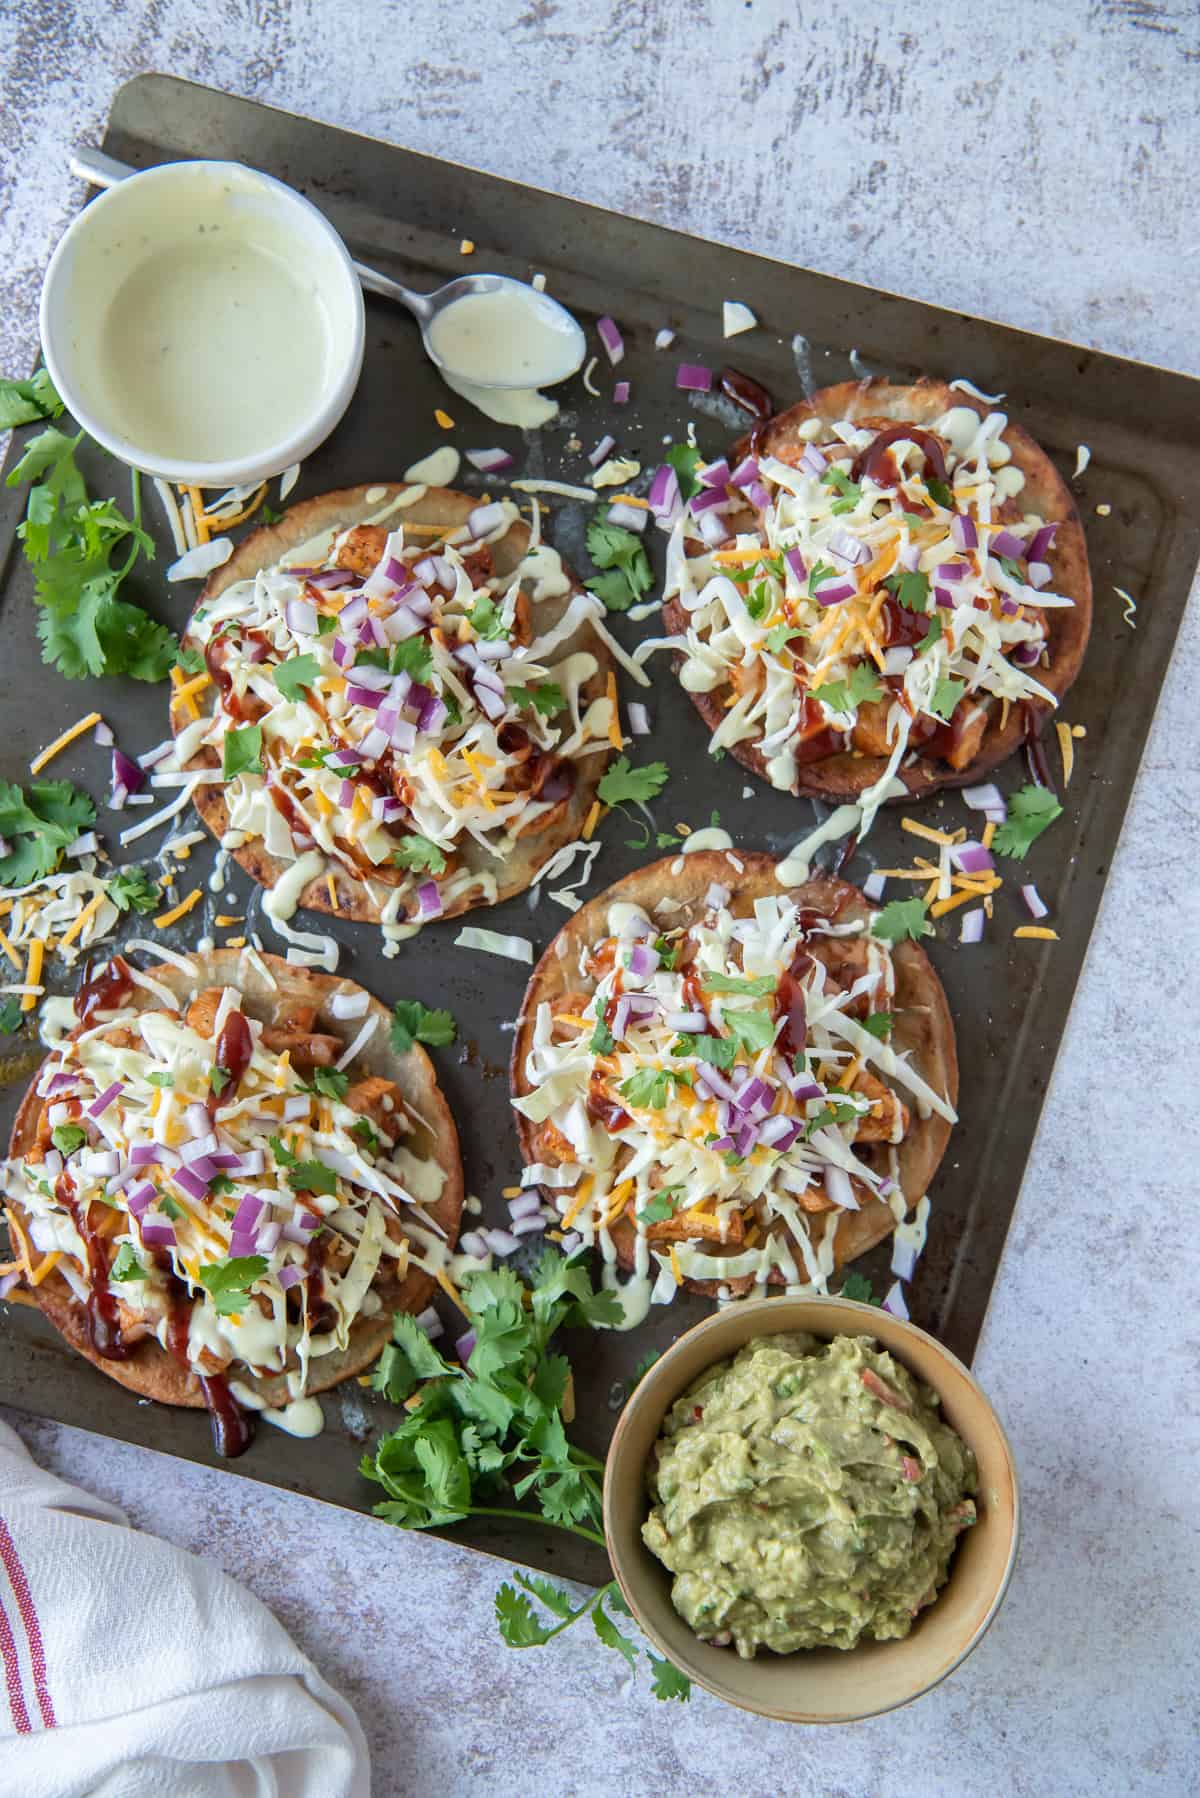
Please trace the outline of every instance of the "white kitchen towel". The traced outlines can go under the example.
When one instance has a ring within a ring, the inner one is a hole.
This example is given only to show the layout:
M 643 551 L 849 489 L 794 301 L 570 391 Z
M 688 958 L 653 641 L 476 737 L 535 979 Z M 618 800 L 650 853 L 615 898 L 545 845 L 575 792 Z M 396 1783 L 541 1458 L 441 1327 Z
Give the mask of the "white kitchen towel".
M 328 1685 L 264 1606 L 215 1566 L 158 1539 L 133 1531 L 120 1510 L 37 1468 L 13 1431 L 0 1422 L 0 1792 L 33 1798 L 369 1798 L 369 1760 L 363 1732 L 350 1706 Z

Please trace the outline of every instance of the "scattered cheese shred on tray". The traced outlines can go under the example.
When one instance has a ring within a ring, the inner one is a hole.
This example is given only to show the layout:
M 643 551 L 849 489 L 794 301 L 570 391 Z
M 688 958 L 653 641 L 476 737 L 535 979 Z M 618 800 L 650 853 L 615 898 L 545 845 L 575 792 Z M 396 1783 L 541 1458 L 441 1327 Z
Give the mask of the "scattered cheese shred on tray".
M 203 897 L 203 889 L 197 886 L 177 905 L 167 912 L 157 915 L 154 919 L 155 927 L 161 929 L 170 926 L 193 909 Z
M 452 417 L 438 407 L 434 414 L 435 420 L 440 427 L 445 430 L 449 430 L 455 428 L 455 422 Z
M 36 989 L 41 977 L 45 947 L 44 940 L 35 937 L 30 943 L 25 983 L 28 989 Z M 37 990 L 28 990 L 22 995 L 20 1006 L 22 1012 L 28 1012 L 33 1009 L 39 994 Z
M 455 946 L 477 949 L 520 962 L 533 963 L 533 947 L 529 939 L 513 935 L 507 935 L 483 928 L 469 926 L 461 929 L 455 940 Z
M 1043 926 L 1025 925 L 1016 928 L 1013 932 L 1013 937 L 1018 938 L 1057 941 L 1059 940 L 1058 933 L 1054 930 Z
M 1060 748 L 1063 770 L 1064 786 L 1068 786 L 1072 777 L 1074 762 L 1074 742 L 1071 726 L 1059 719 L 1055 726 Z
M 91 712 L 71 726 L 41 752 L 30 764 L 30 772 L 36 774 L 73 741 L 97 724 L 102 723 L 102 715 L 98 712 Z

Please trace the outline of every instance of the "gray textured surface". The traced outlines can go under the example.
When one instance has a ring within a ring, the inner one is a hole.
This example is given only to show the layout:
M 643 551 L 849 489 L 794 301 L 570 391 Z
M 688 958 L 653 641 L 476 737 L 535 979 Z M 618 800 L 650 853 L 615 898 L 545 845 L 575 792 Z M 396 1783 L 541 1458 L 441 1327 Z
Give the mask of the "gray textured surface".
M 1043 1121 L 977 1366 L 1012 1434 L 1023 1477 L 1028 1529 L 1011 1597 L 973 1661 L 915 1710 L 830 1735 L 759 1723 L 698 1696 L 688 1709 L 658 1707 L 586 1639 L 518 1656 L 494 1643 L 490 1611 L 499 1569 L 465 1553 L 219 1474 L 66 1429 L 14 1419 L 45 1463 L 126 1505 L 139 1524 L 213 1556 L 266 1600 L 358 1707 L 373 1745 L 377 1794 L 748 1794 L 1180 1794 L 1200 1788 L 1195 1676 L 1197 1439 L 1195 999 L 1184 973 L 1200 955 L 1196 707 L 1200 638 L 1194 603 L 1167 686 Z M 113 90 L 132 73 L 155 67 L 831 271 L 1180 368 L 1200 370 L 1194 291 L 1200 263 L 1193 202 L 1199 31 L 1195 7 L 1129 0 L 1070 5 L 810 7 L 697 0 L 424 8 L 338 0 L 156 0 L 150 5 L 9 0 L 0 17 L 0 362 L 22 370 L 34 353 L 36 290 L 49 248 L 81 197 L 65 171 L 64 144 L 98 137 Z

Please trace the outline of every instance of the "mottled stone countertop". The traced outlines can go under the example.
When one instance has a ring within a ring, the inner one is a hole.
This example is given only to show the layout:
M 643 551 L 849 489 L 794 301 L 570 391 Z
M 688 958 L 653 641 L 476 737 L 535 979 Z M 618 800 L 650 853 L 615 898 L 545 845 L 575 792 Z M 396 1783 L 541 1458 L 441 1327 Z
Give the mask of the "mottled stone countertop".
M 1182 1794 L 1200 1789 L 1195 1668 L 1197 1443 L 1195 981 L 1200 949 L 1198 621 L 1193 602 L 1164 693 L 1029 1168 L 976 1367 L 1011 1432 L 1023 1479 L 1027 1529 L 1011 1597 L 970 1663 L 915 1709 L 827 1734 L 760 1722 L 698 1694 L 688 1707 L 658 1705 L 588 1638 L 517 1656 L 497 1643 L 490 1612 L 499 1569 L 473 1554 L 232 1477 L 64 1427 L 13 1418 L 45 1463 L 124 1505 L 138 1524 L 215 1558 L 263 1598 L 358 1709 L 372 1744 L 378 1798 L 399 1794 L 871 1794 Z M 1184 0 L 1044 4 L 796 7 L 783 0 L 529 0 L 526 6 L 403 6 L 383 0 L 152 0 L 11 0 L 0 12 L 0 364 L 16 372 L 32 360 L 39 279 L 51 246 L 82 197 L 65 168 L 65 145 L 98 140 L 113 92 L 135 72 L 160 69 L 819 268 L 1135 357 L 1200 372 L 1194 132 L 1200 17 Z

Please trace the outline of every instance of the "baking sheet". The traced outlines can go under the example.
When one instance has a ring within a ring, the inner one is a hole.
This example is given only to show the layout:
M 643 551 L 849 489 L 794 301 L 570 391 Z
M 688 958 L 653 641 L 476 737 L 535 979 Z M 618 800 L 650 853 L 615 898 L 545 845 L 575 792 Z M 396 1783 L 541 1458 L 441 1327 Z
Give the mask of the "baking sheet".
M 863 288 L 530 189 L 164 76 L 141 76 L 117 94 L 104 149 L 137 167 L 190 156 L 230 156 L 294 183 L 324 209 L 359 259 L 421 287 L 469 270 L 546 275 L 549 287 L 590 328 L 610 311 L 624 331 L 631 405 L 611 407 L 612 373 L 601 351 L 593 400 L 577 379 L 559 391 L 561 420 L 530 437 L 487 421 L 444 387 L 420 353 L 415 325 L 401 310 L 368 295 L 366 370 L 343 426 L 305 466 L 294 499 L 358 481 L 391 480 L 440 442 L 511 449 L 517 477 L 585 480 L 586 455 L 564 449 L 573 436 L 588 450 L 605 432 L 649 468 L 693 422 L 701 449 L 713 456 L 747 423 L 725 400 L 675 391 L 677 362 L 731 363 L 766 386 L 781 407 L 811 387 L 866 374 L 968 376 L 1038 438 L 1070 480 L 1079 443 L 1090 446 L 1090 466 L 1072 485 L 1084 518 L 1096 587 L 1095 626 L 1085 667 L 1061 714 L 1086 729 L 1063 816 L 1029 854 L 1020 878 L 1036 880 L 1061 941 L 1011 941 L 1010 930 L 1025 919 L 1011 870 L 985 945 L 960 950 L 953 913 L 929 946 L 955 1015 L 962 1072 L 961 1120 L 933 1189 L 929 1242 L 909 1298 L 914 1319 L 971 1359 L 1099 900 L 1200 549 L 1200 382 Z M 241 1460 L 217 1462 L 204 1415 L 139 1402 L 71 1353 L 33 1310 L 0 1307 L 0 1396 L 15 1406 L 356 1508 L 378 1496 L 357 1474 L 358 1450 L 389 1412 L 355 1382 L 326 1398 L 327 1434 L 315 1445 L 264 1428 Z M 504 1072 L 526 968 L 452 946 L 458 923 L 432 927 L 385 961 L 375 932 L 334 922 L 346 970 L 389 1002 L 404 996 L 453 1009 L 462 1040 L 435 1058 L 462 1137 L 469 1186 L 495 1224 L 519 1164 Z M 0 679 L 5 719 L 0 774 L 20 781 L 37 750 L 92 706 L 100 707 L 131 754 L 166 734 L 165 688 L 67 683 L 39 662 L 30 577 L 14 538 L 25 495 L 5 492 L 0 505 Z M 781 851 L 816 822 L 814 804 L 771 792 L 733 761 L 707 758 L 702 723 L 658 657 L 649 694 L 622 689 L 650 705 L 654 734 L 631 745 L 631 760 L 666 759 L 673 777 L 653 807 L 659 828 L 706 824 L 714 808 L 739 846 Z M 576 1366 L 579 1441 L 602 1453 L 634 1363 L 708 1312 L 708 1302 L 683 1295 L 630 1335 L 590 1335 L 567 1344 Z M 601 1552 L 550 1531 L 476 1521 L 448 1533 L 474 1546 L 585 1579 L 607 1578 Z M 145 507 L 159 547 L 157 572 L 139 574 L 134 597 L 179 629 L 197 590 L 161 581 L 173 551 L 151 490 Z M 630 821 L 615 813 L 600 828 L 603 847 L 585 898 L 648 858 Z M 472 920 L 545 943 L 567 916 L 549 900 L 520 897 Z M 884 815 L 844 872 L 860 883 L 872 866 L 912 861 L 896 813 Z M 52 765 L 103 799 L 109 757 L 83 738 Z M 580 570 L 587 507 L 555 502 L 546 533 Z M 92 490 L 128 503 L 127 473 L 93 450 L 80 458 Z M 720 302 L 737 297 L 754 309 L 761 329 L 724 344 Z M 967 814 L 952 794 L 919 808 L 925 822 L 955 827 Z M 215 909 L 240 912 L 249 885 L 237 869 Z M 881 1288 L 887 1279 L 887 1246 L 855 1265 Z M 164 941 L 183 946 L 201 930 L 196 912 Z M 100 827 L 114 853 L 122 817 L 100 809 Z M 1137 598 L 1137 631 L 1125 622 L 1116 586 Z M 23 1080 L 4 1090 L 1 1123 L 6 1133 Z M 673 349 L 656 353 L 653 334 L 666 323 L 679 333 Z M 627 646 L 658 626 L 616 621 Z M 187 866 L 189 880 L 208 875 L 208 845 Z M 1006 790 L 1028 778 L 1018 761 L 999 775 Z M 465 465 L 458 485 L 482 493 L 488 484 Z M 440 405 L 458 421 L 445 435 L 432 419 Z M 650 531 L 650 551 L 660 573 L 665 539 Z M 463 236 L 477 244 L 469 263 L 459 253 Z

